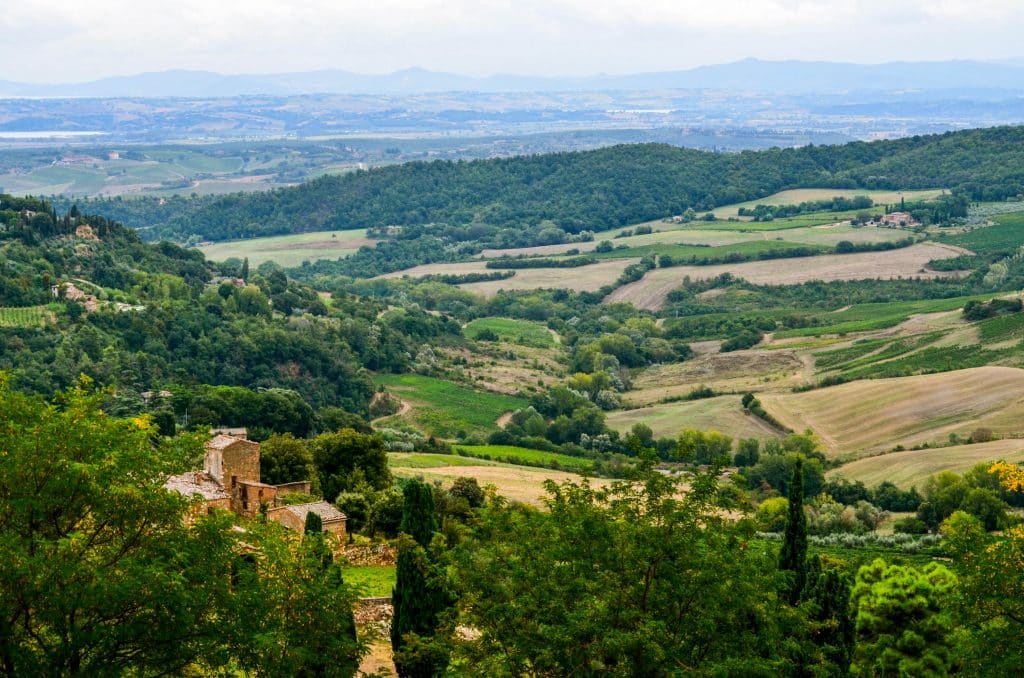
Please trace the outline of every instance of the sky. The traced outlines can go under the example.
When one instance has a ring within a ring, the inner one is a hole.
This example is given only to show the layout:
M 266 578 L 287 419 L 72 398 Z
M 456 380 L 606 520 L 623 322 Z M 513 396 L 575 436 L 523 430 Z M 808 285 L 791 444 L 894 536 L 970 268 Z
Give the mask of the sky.
M 271 73 L 335 68 L 364 73 L 384 73 L 412 66 L 479 76 L 501 73 L 556 76 L 676 70 L 746 58 L 819 60 L 876 63 L 899 60 L 998 59 L 1024 57 L 1018 38 L 1024 30 L 1024 0 L 305 0 L 5 0 L 0 15 L 0 79 L 45 83 L 78 82 L 102 77 L 181 68 L 229 73 Z

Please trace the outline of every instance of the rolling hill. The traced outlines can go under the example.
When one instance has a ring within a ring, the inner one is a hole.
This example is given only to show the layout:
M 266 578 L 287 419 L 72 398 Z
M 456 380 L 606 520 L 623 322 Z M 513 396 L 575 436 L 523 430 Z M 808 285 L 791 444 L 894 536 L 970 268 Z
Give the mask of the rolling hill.
M 965 437 L 975 429 L 984 427 L 999 435 L 1019 432 L 1019 420 L 1024 411 L 1024 370 L 1008 367 L 989 366 L 927 375 L 860 381 L 799 393 L 766 393 L 759 396 L 766 410 L 787 426 L 798 431 L 810 429 L 821 438 L 829 455 L 838 458 L 854 458 L 890 450 L 899 445 L 909 447 L 927 442 L 944 442 L 952 432 Z
M 804 187 L 884 189 L 931 189 L 943 187 L 964 192 L 973 199 L 998 200 L 1024 192 L 1024 127 L 1000 127 L 886 141 L 726 154 L 683 149 L 661 144 L 619 145 L 598 150 L 462 162 L 414 162 L 336 176 L 326 176 L 298 186 L 214 200 L 151 231 L 149 237 L 181 239 L 194 236 L 209 240 L 323 230 L 403 226 L 405 238 L 415 238 L 416 228 L 438 223 L 461 227 L 458 232 L 442 230 L 441 235 L 456 244 L 473 241 L 492 247 L 499 232 L 542 226 L 574 234 L 585 230 L 600 231 L 681 213 L 689 207 L 702 212 L 721 205 L 763 198 L 785 189 Z

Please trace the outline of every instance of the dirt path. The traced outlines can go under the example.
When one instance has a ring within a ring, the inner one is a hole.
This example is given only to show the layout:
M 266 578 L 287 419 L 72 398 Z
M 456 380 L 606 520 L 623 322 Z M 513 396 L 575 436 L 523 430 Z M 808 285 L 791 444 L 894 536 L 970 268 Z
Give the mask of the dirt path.
M 507 412 L 498 417 L 496 421 L 496 425 L 500 428 L 504 429 L 511 421 L 513 414 L 512 412 Z
M 398 411 L 390 415 L 385 415 L 375 418 L 374 421 L 380 419 L 392 416 L 402 416 L 409 413 L 412 408 L 411 404 L 404 400 L 398 398 L 392 394 L 386 394 L 399 402 L 399 407 Z M 379 401 L 386 392 L 377 392 L 371 399 L 370 403 L 371 407 L 375 403 Z

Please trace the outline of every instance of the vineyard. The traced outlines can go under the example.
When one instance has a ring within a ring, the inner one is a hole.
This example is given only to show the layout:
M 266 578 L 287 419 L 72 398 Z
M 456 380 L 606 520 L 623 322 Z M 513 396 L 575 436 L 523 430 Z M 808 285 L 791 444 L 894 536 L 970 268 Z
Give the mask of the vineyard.
M 27 307 L 0 307 L 0 328 L 23 327 L 39 327 L 54 320 L 54 314 L 47 305 Z

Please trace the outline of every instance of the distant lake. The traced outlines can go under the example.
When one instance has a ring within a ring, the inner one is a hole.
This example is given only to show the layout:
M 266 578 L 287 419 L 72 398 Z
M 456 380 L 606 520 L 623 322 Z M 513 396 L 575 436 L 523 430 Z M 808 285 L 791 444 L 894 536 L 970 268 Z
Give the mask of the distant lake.
M 50 138 L 68 138 L 106 135 L 109 133 L 97 131 L 47 131 L 0 131 L 0 139 L 27 139 Z

